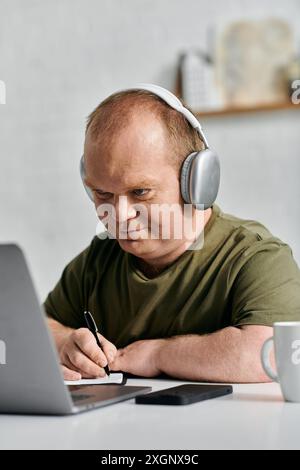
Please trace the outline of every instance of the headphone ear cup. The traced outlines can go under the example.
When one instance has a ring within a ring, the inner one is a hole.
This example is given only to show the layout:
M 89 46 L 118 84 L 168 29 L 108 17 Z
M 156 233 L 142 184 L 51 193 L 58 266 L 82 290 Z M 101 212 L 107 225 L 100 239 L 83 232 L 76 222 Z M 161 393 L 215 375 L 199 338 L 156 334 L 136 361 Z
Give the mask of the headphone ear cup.
M 184 161 L 181 172 L 181 191 L 184 202 L 191 203 L 199 210 L 205 210 L 212 206 L 216 199 L 218 193 L 220 182 L 220 163 L 217 154 L 210 149 L 206 149 L 201 151 L 190 154 Z
M 181 189 L 181 193 L 183 200 L 187 203 L 191 203 L 190 197 L 189 184 L 190 176 L 191 162 L 193 158 L 197 155 L 197 151 L 193 153 L 189 154 L 184 161 L 181 169 L 180 182 Z
M 86 186 L 84 181 L 85 175 L 84 160 L 84 156 L 82 156 L 80 160 L 80 174 L 83 185 L 86 192 L 89 198 L 93 203 L 94 201 L 94 199 L 92 191 Z

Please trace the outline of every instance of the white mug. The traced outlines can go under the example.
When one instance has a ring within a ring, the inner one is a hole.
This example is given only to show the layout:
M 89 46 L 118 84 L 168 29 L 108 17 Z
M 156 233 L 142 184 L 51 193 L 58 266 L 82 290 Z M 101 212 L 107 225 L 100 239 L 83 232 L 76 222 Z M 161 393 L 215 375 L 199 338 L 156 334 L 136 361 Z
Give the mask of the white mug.
M 280 383 L 281 389 L 284 397 L 286 401 L 300 403 L 300 322 L 279 322 L 274 324 L 274 336 L 266 341 L 263 346 L 261 354 L 262 365 L 267 375 L 274 381 Z M 275 358 L 277 370 L 277 375 L 272 369 L 270 362 L 270 353 L 274 343 L 275 349 Z

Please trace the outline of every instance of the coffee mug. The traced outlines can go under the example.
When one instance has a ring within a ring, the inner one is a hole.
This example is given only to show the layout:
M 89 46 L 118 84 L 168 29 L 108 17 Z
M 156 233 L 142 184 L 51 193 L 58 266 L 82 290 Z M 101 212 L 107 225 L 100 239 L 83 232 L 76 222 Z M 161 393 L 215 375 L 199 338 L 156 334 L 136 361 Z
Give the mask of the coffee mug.
M 264 343 L 261 354 L 261 359 L 263 367 L 267 375 L 274 381 L 279 383 L 285 400 L 291 402 L 300 402 L 300 322 L 279 322 L 274 324 L 274 337 L 270 338 Z M 270 352 L 274 344 L 275 348 L 275 357 L 277 373 L 274 372 L 270 363 Z

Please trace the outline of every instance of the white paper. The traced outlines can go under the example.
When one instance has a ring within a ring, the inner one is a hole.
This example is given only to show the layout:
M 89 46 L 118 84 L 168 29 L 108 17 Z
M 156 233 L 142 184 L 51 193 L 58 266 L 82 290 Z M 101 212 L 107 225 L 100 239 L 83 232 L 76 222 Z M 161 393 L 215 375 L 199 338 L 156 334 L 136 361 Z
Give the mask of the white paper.
M 123 382 L 123 374 L 121 373 L 111 373 L 110 376 L 106 376 L 102 378 L 92 379 L 83 379 L 75 381 L 64 381 L 65 385 L 93 385 L 108 384 L 112 383 L 117 384 L 119 384 Z

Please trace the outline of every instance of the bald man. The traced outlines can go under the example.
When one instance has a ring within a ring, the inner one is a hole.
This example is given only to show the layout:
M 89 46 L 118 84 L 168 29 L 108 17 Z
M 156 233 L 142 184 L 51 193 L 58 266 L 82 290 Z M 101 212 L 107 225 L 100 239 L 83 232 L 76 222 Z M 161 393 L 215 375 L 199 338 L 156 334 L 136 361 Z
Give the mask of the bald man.
M 143 90 L 130 90 L 111 95 L 96 108 L 88 118 L 84 151 L 84 165 L 85 183 L 93 199 L 100 219 L 107 226 L 113 221 L 115 225 L 115 237 L 107 227 L 108 237 L 95 237 L 87 248 L 66 266 L 58 283 L 46 300 L 44 305 L 59 354 L 65 378 L 71 380 L 104 376 L 107 363 L 112 371 L 122 371 L 145 377 L 154 377 L 163 373 L 180 379 L 221 382 L 264 382 L 269 380 L 261 368 L 260 353 L 263 342 L 272 335 L 272 324 L 277 321 L 300 321 L 300 273 L 289 246 L 274 236 L 259 222 L 241 219 L 225 213 L 215 204 L 202 212 L 202 217 L 198 218 L 199 212 L 193 206 L 190 215 L 193 226 L 193 238 L 185 235 L 176 238 L 172 228 L 168 237 L 163 237 L 160 218 L 151 212 L 152 207 L 163 204 L 176 206 L 180 216 L 184 214 L 184 203 L 181 195 L 179 177 L 183 160 L 192 152 L 203 149 L 201 138 L 184 117 L 151 92 Z M 104 352 L 99 349 L 93 336 L 85 327 L 83 311 L 91 310 L 101 332 L 99 336 Z M 144 219 L 139 219 L 141 208 L 147 210 Z M 158 236 L 152 237 L 152 221 Z M 98 212 L 99 206 L 107 210 Z M 201 239 L 203 244 L 195 245 Z

